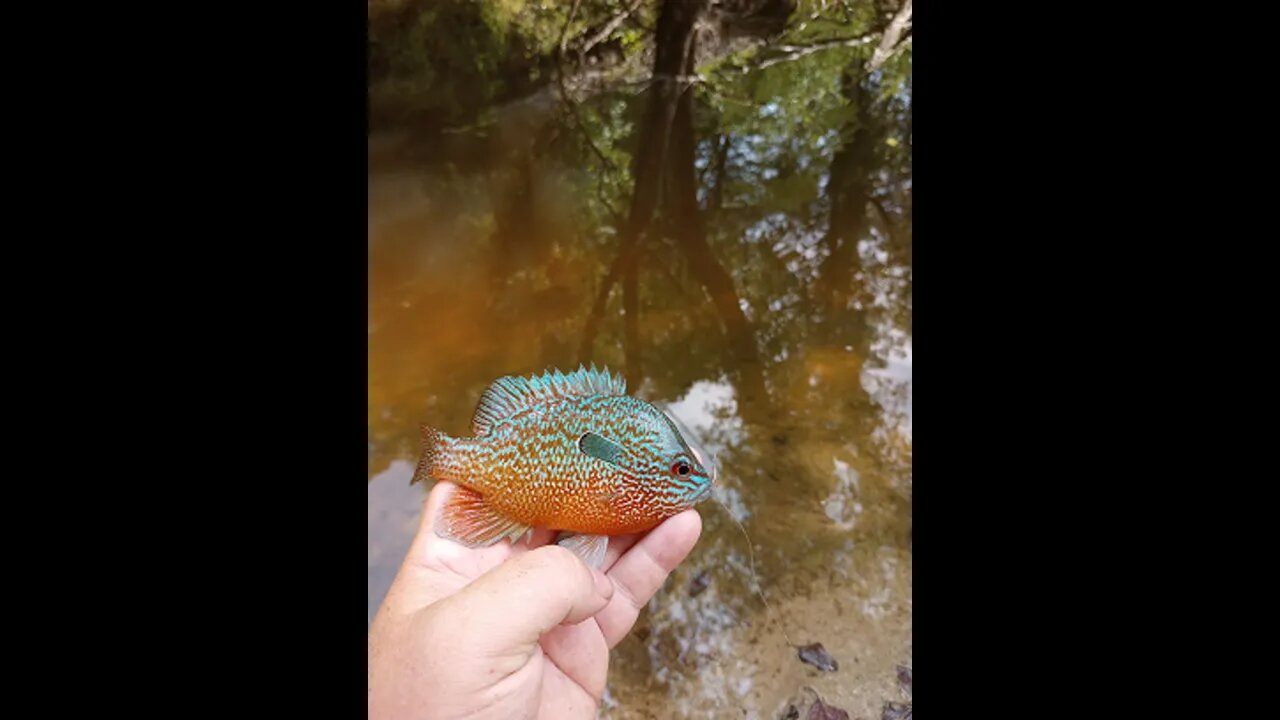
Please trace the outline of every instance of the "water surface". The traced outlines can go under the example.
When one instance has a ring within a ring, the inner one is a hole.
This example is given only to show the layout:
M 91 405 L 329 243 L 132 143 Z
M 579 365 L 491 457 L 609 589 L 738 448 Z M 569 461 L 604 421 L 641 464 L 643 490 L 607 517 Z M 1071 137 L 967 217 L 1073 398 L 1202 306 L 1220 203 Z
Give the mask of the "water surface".
M 500 128 L 476 139 L 374 137 L 369 172 L 369 615 L 373 616 L 416 528 L 425 487 L 409 487 L 420 422 L 465 435 L 480 392 L 498 376 L 575 368 L 584 357 L 626 373 L 634 394 L 666 405 L 720 457 L 721 477 L 712 502 L 699 506 L 705 530 L 693 553 L 648 606 L 633 632 L 613 653 L 604 718 L 777 717 L 805 685 L 856 717 L 878 717 L 885 701 L 901 701 L 894 668 L 911 665 L 911 492 L 910 163 L 893 153 L 909 142 L 909 125 L 882 100 L 875 113 L 837 112 L 851 101 L 834 82 L 806 126 L 787 120 L 788 110 L 804 106 L 807 91 L 722 117 L 719 127 L 693 129 L 696 205 L 656 220 L 641 241 L 641 255 L 594 316 L 593 302 L 618 251 L 618 218 L 630 198 L 625 154 L 613 171 L 595 165 L 580 142 L 566 149 L 568 129 L 544 148 Z M 795 643 L 821 642 L 840 665 L 828 674 L 800 662 L 783 637 L 783 628 Z M 597 107 L 603 130 L 615 129 L 610 151 L 624 152 L 634 134 L 634 114 Z M 746 542 L 728 513 L 743 523 L 753 539 L 759 584 L 773 607 L 768 612 L 752 587 Z M 880 123 L 871 150 L 858 145 L 871 121 Z M 699 235 L 684 235 L 690 211 L 702 222 Z M 596 336 L 584 353 L 583 340 L 593 323 Z

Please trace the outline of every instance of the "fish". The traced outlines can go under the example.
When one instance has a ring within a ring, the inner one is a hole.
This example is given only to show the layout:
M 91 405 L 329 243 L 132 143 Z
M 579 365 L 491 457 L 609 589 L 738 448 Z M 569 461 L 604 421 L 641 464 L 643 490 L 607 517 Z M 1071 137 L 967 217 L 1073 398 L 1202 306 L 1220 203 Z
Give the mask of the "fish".
M 628 394 L 624 377 L 593 365 L 565 373 L 558 369 L 526 376 L 508 375 L 495 380 L 482 392 L 471 421 L 472 437 L 452 437 L 433 425 L 421 424 L 421 454 L 410 485 L 432 478 L 457 485 L 432 525 L 436 535 L 474 548 L 530 538 L 537 527 L 558 531 L 556 543 L 573 552 L 594 569 L 602 566 L 610 537 L 643 532 L 710 497 L 719 470 L 714 460 L 672 413 Z

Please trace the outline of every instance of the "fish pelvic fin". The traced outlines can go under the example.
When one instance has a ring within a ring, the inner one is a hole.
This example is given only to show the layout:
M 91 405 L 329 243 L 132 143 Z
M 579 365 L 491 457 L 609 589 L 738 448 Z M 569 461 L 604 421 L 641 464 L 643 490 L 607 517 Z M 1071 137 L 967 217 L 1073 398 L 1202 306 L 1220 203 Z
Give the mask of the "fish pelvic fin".
M 594 569 L 598 569 L 603 565 L 608 545 L 609 536 L 582 534 L 562 533 L 557 540 L 557 544 L 569 550 L 580 557 L 588 566 Z
M 411 480 L 410 485 L 425 481 L 429 478 L 435 477 L 438 463 L 442 455 L 447 449 L 451 439 L 441 431 L 424 424 L 420 426 L 421 440 L 421 455 Z
M 514 544 L 523 535 L 530 532 L 531 528 L 503 516 L 491 507 L 480 493 L 463 486 L 457 486 L 449 497 L 434 524 L 434 531 L 441 537 L 453 540 L 472 548 L 490 546 L 504 539 L 510 539 Z

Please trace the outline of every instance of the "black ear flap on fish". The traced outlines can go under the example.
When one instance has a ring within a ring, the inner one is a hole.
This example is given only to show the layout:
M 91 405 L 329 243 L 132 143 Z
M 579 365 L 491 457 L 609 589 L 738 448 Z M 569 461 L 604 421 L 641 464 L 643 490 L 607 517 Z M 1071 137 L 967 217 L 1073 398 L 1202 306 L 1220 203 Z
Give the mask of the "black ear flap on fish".
M 623 448 L 618 444 L 595 433 L 587 432 L 578 440 L 578 446 L 581 451 L 588 455 L 617 466 L 621 466 L 624 458 Z

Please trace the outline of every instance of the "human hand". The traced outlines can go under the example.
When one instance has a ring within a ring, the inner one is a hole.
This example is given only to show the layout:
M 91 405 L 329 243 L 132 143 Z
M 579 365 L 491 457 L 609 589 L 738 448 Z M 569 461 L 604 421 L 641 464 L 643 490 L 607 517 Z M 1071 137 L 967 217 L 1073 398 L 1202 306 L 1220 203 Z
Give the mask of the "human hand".
M 428 495 L 418 532 L 369 632 L 368 708 L 370 720 L 473 718 L 594 718 L 604 691 L 610 651 L 632 629 L 640 611 L 692 549 L 701 533 L 701 517 L 690 509 L 667 520 L 646 534 L 612 537 L 601 570 L 592 570 L 574 554 L 551 543 L 555 533 L 538 529 L 529 544 L 502 542 L 487 548 L 469 548 L 436 535 L 431 526 L 455 485 L 439 481 Z

